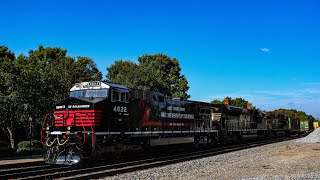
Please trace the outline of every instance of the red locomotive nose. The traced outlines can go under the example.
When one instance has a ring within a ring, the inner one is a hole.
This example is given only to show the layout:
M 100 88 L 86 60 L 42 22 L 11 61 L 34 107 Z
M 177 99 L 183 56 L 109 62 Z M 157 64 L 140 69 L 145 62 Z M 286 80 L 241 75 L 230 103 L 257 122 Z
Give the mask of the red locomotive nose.
M 102 110 L 88 110 L 82 109 L 80 110 L 58 110 L 54 112 L 55 116 L 54 122 L 54 126 L 65 126 L 84 127 L 99 126 L 101 125 L 102 115 Z

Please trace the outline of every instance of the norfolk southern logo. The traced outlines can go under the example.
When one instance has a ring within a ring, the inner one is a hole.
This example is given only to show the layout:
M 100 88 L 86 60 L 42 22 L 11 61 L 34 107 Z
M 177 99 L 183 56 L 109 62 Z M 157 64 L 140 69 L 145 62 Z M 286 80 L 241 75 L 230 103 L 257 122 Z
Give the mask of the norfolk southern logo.
M 166 118 L 182 119 L 194 119 L 194 115 L 192 114 L 187 114 L 175 113 L 171 113 L 161 112 L 161 117 Z
M 194 115 L 193 114 L 189 114 L 179 113 L 181 112 L 185 112 L 186 110 L 185 108 L 179 107 L 168 106 L 167 109 L 169 111 L 177 111 L 175 112 L 161 112 L 161 117 L 165 118 L 180 119 L 194 119 Z
M 68 105 L 67 108 L 70 109 L 81 109 L 88 108 L 91 106 L 89 105 Z M 64 105 L 60 105 L 62 106 L 56 106 L 56 109 L 64 109 L 67 107 Z
M 68 108 L 73 109 L 84 108 L 88 108 L 91 106 L 89 105 L 68 105 Z

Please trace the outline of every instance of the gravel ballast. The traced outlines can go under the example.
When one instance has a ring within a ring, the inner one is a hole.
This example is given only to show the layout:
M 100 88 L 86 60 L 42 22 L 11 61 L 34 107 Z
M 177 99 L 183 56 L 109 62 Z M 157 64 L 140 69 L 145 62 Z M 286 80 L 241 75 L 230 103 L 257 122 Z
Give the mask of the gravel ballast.
M 105 178 L 108 179 L 320 179 L 320 129 L 317 129 L 306 137 L 300 139 L 266 145 L 262 146 L 238 151 L 200 159 L 180 163 L 128 173 Z

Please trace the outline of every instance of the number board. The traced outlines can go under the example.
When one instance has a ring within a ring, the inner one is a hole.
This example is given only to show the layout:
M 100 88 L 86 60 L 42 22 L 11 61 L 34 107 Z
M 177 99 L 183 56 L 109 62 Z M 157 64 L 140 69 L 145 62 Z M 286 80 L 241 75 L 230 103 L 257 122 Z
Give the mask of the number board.
M 90 82 L 86 85 L 89 87 L 94 87 L 101 86 L 101 82 L 97 81 L 94 81 Z
M 120 114 L 123 113 L 123 115 L 129 115 L 128 112 L 128 108 L 125 106 L 123 106 L 117 105 L 113 107 L 113 111 Z

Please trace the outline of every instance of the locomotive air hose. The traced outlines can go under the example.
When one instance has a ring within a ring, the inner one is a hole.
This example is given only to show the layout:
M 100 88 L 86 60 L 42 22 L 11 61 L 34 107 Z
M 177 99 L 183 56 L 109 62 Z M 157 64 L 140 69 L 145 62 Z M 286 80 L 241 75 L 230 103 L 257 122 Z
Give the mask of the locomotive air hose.
M 68 142 L 69 138 L 67 138 L 67 140 L 62 143 L 61 144 L 58 138 L 58 137 L 56 137 L 51 143 L 51 144 L 48 143 L 48 139 L 46 142 L 46 145 L 49 147 L 51 147 L 54 143 L 56 140 L 59 146 L 63 146 L 64 145 Z

